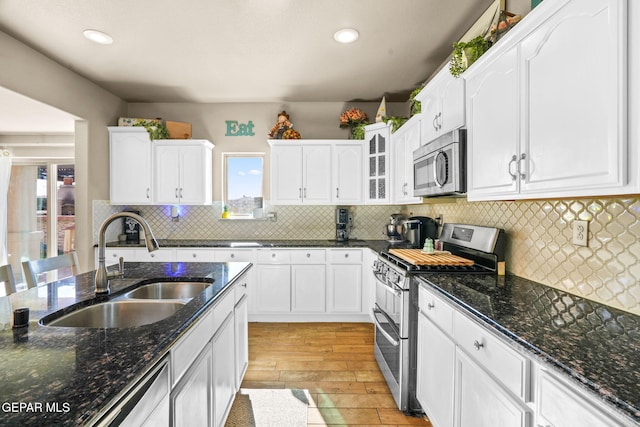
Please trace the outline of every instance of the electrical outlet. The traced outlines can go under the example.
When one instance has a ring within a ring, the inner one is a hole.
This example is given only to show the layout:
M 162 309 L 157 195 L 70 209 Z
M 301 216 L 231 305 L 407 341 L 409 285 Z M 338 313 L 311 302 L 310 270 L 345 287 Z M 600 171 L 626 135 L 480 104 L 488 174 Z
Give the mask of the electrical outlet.
M 573 244 L 580 246 L 588 246 L 588 221 L 580 220 L 574 220 L 572 224 L 573 236 Z

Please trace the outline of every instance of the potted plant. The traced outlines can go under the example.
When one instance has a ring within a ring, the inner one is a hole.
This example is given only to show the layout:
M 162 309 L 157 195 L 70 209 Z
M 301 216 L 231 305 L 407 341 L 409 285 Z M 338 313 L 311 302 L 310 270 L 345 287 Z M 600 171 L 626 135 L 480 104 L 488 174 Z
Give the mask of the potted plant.
M 415 98 L 425 86 L 425 82 L 423 84 L 416 88 L 412 91 L 409 98 L 410 106 L 410 115 L 413 116 L 420 113 L 421 111 L 421 102 L 416 100 L 415 99 Z
M 454 77 L 458 77 L 461 74 L 483 54 L 490 48 L 490 42 L 486 40 L 483 36 L 479 36 L 466 42 L 458 42 L 453 44 L 454 49 L 449 67 L 450 72 Z
M 141 126 L 145 128 L 148 132 L 151 140 L 164 139 L 170 139 L 169 131 L 161 120 L 142 120 L 133 124 L 133 126 Z

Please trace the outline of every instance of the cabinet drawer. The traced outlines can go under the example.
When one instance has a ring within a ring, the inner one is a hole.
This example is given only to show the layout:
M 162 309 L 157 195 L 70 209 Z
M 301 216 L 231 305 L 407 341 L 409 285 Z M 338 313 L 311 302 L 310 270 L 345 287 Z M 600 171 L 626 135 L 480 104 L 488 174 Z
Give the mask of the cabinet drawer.
M 258 263 L 263 264 L 290 264 L 291 256 L 291 250 L 258 250 Z
M 176 250 L 176 261 L 181 262 L 214 262 L 214 254 L 213 250 L 209 249 L 201 248 L 181 248 Z
M 211 331 L 211 336 L 213 336 L 221 325 L 222 325 L 230 313 L 232 313 L 236 302 L 235 298 L 235 287 L 238 286 L 237 281 L 233 289 L 230 289 L 222 298 L 222 299 L 216 302 L 213 308 L 213 328 Z
M 215 262 L 254 262 L 254 251 L 251 249 L 215 249 Z
M 302 249 L 300 250 L 295 250 L 291 251 L 291 264 L 325 264 L 326 260 L 325 253 L 325 249 Z
M 214 310 L 209 310 L 198 322 L 184 334 L 171 350 L 171 362 L 172 386 L 175 386 L 201 351 L 213 336 L 214 328 Z
M 160 249 L 153 252 L 149 252 L 145 249 L 137 249 L 135 252 L 135 257 L 136 261 L 141 262 L 170 262 L 174 260 L 174 249 Z
M 248 284 L 248 276 L 249 275 L 245 274 L 237 280 L 235 285 L 234 286 L 235 304 L 236 304 L 241 300 L 243 296 L 247 294 Z
M 441 298 L 431 291 L 421 284 L 419 287 L 419 311 L 428 318 L 443 331 L 449 336 L 453 336 L 453 317 L 454 309 Z
M 503 343 L 488 330 L 455 310 L 453 327 L 454 337 L 460 347 L 513 393 L 526 401 L 528 400 L 529 382 L 529 373 L 530 369 L 528 359 L 521 355 Z
M 362 262 L 362 250 L 358 249 L 329 249 L 329 263 L 334 264 L 353 264 Z

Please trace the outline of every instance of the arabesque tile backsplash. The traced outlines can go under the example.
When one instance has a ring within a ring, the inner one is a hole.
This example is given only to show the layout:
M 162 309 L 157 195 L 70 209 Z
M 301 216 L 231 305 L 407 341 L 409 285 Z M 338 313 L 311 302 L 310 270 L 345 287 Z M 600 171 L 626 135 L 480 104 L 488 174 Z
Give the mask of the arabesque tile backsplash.
M 445 222 L 457 222 L 500 227 L 508 233 L 507 270 L 514 274 L 640 315 L 640 197 L 621 198 L 495 202 L 469 202 L 461 198 L 420 205 L 398 206 L 353 206 L 354 226 L 351 236 L 362 239 L 385 239 L 383 232 L 390 214 L 401 211 L 407 214 L 433 216 L 442 215 Z M 166 239 L 282 239 L 303 240 L 333 239 L 335 230 L 334 219 L 335 206 L 271 206 L 268 210 L 276 213 L 277 221 L 248 221 L 220 220 L 223 205 L 216 203 L 212 206 L 182 206 L 180 222 L 171 222 L 169 206 L 112 206 L 106 201 L 94 201 L 94 241 L 97 242 L 97 229 L 105 217 L 124 208 L 138 210 L 148 221 L 157 238 Z M 575 219 L 589 220 L 588 247 L 573 246 L 571 223 Z M 115 240 L 118 231 L 117 227 L 109 227 L 109 240 Z

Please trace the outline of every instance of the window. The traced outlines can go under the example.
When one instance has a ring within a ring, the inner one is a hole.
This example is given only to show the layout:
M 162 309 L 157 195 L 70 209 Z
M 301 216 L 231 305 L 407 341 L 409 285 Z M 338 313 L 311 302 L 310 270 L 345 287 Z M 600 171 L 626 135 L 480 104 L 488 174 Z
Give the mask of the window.
M 257 213 L 263 208 L 263 175 L 264 153 L 223 153 L 224 170 L 223 181 L 223 201 L 229 212 L 229 217 L 234 218 L 248 218 L 261 217 L 262 215 Z

